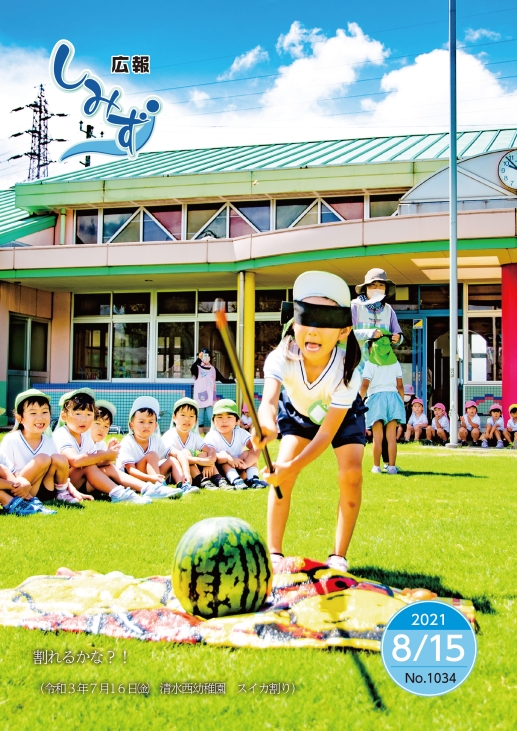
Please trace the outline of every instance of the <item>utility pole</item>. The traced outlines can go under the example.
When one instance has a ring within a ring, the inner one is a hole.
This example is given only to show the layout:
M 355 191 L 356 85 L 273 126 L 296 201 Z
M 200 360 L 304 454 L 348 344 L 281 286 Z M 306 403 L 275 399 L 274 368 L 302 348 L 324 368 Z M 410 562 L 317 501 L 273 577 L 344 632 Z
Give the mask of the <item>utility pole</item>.
M 31 135 L 31 151 L 23 153 L 10 157 L 9 160 L 17 159 L 27 156 L 30 160 L 28 180 L 33 180 L 48 177 L 48 167 L 50 163 L 55 161 L 49 159 L 48 151 L 48 147 L 51 142 L 64 142 L 67 140 L 60 138 L 50 138 L 48 131 L 48 120 L 53 117 L 65 117 L 69 115 L 62 113 L 50 113 L 48 107 L 48 103 L 46 99 L 43 85 L 41 84 L 39 88 L 39 93 L 35 101 L 29 104 L 13 109 L 12 112 L 17 112 L 27 108 L 32 109 L 33 115 L 32 128 L 24 131 L 15 133 L 10 137 L 17 137 L 27 134 Z
M 449 247 L 450 269 L 449 301 L 450 309 L 450 447 L 458 447 L 458 358 L 457 354 L 458 340 L 458 279 L 457 256 L 457 106 L 456 83 L 456 0 L 449 0 L 449 51 L 450 89 L 449 162 L 449 204 L 450 226 L 450 243 Z

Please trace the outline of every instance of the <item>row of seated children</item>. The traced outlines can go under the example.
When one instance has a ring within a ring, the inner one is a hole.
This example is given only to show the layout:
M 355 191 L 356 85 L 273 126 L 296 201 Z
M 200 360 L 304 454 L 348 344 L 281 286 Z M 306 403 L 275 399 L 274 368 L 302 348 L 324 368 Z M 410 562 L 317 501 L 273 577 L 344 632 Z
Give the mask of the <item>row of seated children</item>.
M 31 389 L 18 395 L 15 401 L 15 424 L 13 430 L 3 438 L 0 448 L 0 504 L 5 513 L 16 515 L 53 514 L 57 511 L 44 506 L 43 502 L 54 499 L 66 505 L 102 498 L 117 502 L 145 504 L 157 499 L 174 498 L 205 489 L 239 489 L 268 487 L 258 476 L 258 453 L 253 447 L 249 433 L 237 426 L 239 415 L 236 404 L 228 399 L 219 401 L 214 410 L 212 429 L 203 440 L 195 430 L 199 406 L 191 399 L 180 399 L 174 406 L 171 428 L 161 437 L 157 432 L 160 409 L 158 401 L 152 397 L 140 397 L 135 400 L 130 413 L 129 423 L 130 433 L 119 442 L 114 438 L 106 445 L 105 440 L 116 412 L 114 405 L 104 401 L 95 402 L 95 394 L 87 387 L 63 395 L 60 400 L 60 422 L 53 434 L 49 435 L 51 414 L 49 397 L 39 390 Z
M 458 433 L 462 446 L 467 446 L 469 442 L 476 447 L 488 448 L 493 445 L 498 449 L 502 449 L 509 445 L 517 449 L 517 404 L 509 405 L 509 418 L 505 427 L 502 412 L 502 407 L 495 402 L 491 407 L 484 431 L 482 431 L 480 418 L 477 412 L 477 407 L 474 401 L 467 401 L 465 405 L 465 413 L 461 418 L 461 426 Z

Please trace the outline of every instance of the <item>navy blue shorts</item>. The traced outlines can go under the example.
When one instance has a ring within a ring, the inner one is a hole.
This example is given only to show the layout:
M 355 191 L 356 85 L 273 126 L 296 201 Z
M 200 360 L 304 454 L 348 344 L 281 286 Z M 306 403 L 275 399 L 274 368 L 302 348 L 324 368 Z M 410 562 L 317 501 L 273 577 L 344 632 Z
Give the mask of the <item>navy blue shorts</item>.
M 280 394 L 278 409 L 278 426 L 282 436 L 295 435 L 310 440 L 314 439 L 320 426 L 311 421 L 309 417 L 302 415 L 295 409 L 285 389 Z M 331 444 L 334 449 L 350 444 L 356 444 L 365 445 L 365 414 L 367 408 L 358 393 L 354 402 L 347 412 Z

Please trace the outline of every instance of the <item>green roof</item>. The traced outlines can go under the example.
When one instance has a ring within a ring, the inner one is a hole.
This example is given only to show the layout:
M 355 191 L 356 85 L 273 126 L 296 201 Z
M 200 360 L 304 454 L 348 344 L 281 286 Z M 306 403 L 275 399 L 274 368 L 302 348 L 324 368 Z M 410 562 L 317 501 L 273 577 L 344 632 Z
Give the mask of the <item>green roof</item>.
M 5 191 L 0 191 L 0 245 L 10 244 L 19 238 L 45 229 L 55 225 L 56 215 L 32 216 L 25 210 L 15 207 L 15 190 L 12 188 Z
M 448 160 L 449 151 L 448 132 L 426 134 L 360 138 L 325 141 L 288 143 L 141 153 L 136 160 L 125 159 L 36 181 L 41 184 L 60 182 L 87 181 L 186 175 L 214 173 L 337 166 L 387 162 L 409 162 L 423 160 Z M 517 128 L 458 132 L 458 157 L 469 157 L 483 153 L 511 148 L 516 143 Z

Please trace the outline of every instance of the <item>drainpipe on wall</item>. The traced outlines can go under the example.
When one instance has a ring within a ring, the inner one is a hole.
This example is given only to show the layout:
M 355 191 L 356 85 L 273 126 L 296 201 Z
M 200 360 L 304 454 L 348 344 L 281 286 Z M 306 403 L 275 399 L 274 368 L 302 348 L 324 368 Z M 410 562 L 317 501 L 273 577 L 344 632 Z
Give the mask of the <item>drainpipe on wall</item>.
M 60 245 L 65 245 L 66 222 L 66 210 L 65 208 L 61 208 L 60 213 Z

